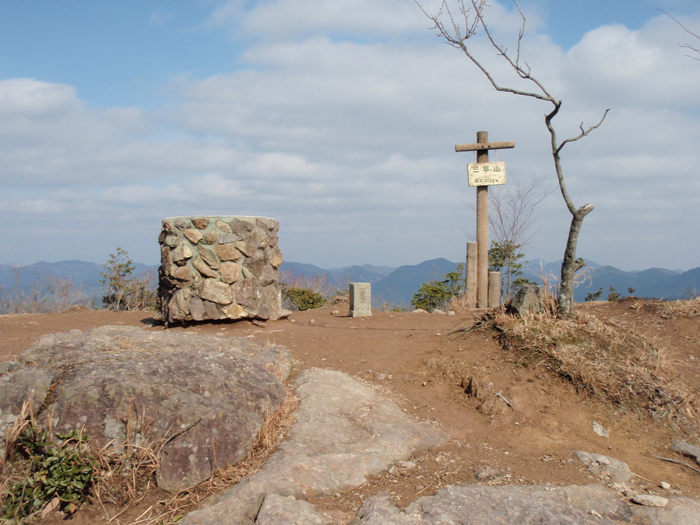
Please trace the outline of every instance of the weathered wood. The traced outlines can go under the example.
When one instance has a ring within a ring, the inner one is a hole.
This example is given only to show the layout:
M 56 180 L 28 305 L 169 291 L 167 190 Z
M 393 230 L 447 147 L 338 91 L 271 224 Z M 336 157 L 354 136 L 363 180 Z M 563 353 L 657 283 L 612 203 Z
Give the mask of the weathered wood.
M 477 200 L 476 204 L 477 212 L 477 241 L 478 245 L 477 296 L 477 308 L 488 308 L 488 260 L 489 238 L 488 204 L 489 200 L 488 193 L 488 186 L 479 186 L 477 189 Z M 487 163 L 489 160 L 488 149 L 482 149 L 478 151 L 477 158 L 477 163 Z M 482 144 L 488 144 L 488 132 L 480 130 L 477 134 L 477 143 Z
M 489 272 L 488 281 L 488 308 L 496 308 L 500 306 L 501 286 L 500 272 L 496 271 L 491 271 L 493 272 Z
M 465 299 L 467 308 L 473 309 L 476 308 L 477 300 L 477 288 L 478 242 L 469 242 L 467 245 L 467 259 Z
M 510 149 L 515 147 L 515 142 L 495 142 L 491 143 L 485 142 L 487 143 L 465 144 L 459 145 L 455 145 L 455 152 L 474 151 L 497 149 Z

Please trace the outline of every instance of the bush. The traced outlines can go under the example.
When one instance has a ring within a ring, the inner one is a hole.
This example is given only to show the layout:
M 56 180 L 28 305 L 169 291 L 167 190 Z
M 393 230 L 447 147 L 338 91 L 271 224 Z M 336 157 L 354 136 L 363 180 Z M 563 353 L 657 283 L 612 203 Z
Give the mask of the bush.
M 431 281 L 424 283 L 418 291 L 413 296 L 411 303 L 415 308 L 419 308 L 431 312 L 437 309 L 445 308 L 452 298 L 460 294 L 463 288 L 463 279 L 464 265 L 460 263 L 457 267 L 456 271 L 442 275 L 442 280 Z
M 116 253 L 110 254 L 108 261 L 103 266 L 105 272 L 101 273 L 102 278 L 100 282 L 106 290 L 102 300 L 105 308 L 115 310 L 135 310 L 154 309 L 156 304 L 156 295 L 152 289 L 153 275 L 144 275 L 140 280 L 132 276 L 135 267 L 126 250 L 118 247 Z
M 323 306 L 327 303 L 327 298 L 320 293 L 308 288 L 302 288 L 296 287 L 286 288 L 283 288 L 283 295 L 287 301 L 295 309 L 301 311 L 319 308 Z
M 87 437 L 79 431 L 72 430 L 63 434 L 57 432 L 56 436 L 63 442 L 59 445 L 47 440 L 47 431 L 37 426 L 32 420 L 13 441 L 15 467 L 21 468 L 25 472 L 20 480 L 9 484 L 2 508 L 2 518 L 20 520 L 39 511 L 48 504 L 52 503 L 68 514 L 75 512 L 77 505 L 89 492 L 95 480 L 97 464 L 94 458 L 87 453 Z

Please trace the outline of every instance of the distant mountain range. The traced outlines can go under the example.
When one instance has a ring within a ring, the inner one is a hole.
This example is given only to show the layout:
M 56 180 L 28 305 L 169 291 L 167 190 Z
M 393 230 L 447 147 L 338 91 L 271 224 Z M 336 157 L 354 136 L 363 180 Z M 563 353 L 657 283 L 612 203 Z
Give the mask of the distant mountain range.
M 313 265 L 293 262 L 284 262 L 280 268 L 282 275 L 294 275 L 311 279 L 316 276 L 325 276 L 334 288 L 343 289 L 351 282 L 368 282 L 372 284 L 373 304 L 377 307 L 388 304 L 408 306 L 413 295 L 424 282 L 440 279 L 442 275 L 456 270 L 458 264 L 439 257 L 416 265 L 408 265 L 395 268 L 385 266 L 357 265 L 339 268 L 324 269 Z M 601 299 L 606 299 L 611 286 L 622 296 L 630 295 L 628 289 L 633 287 L 636 297 L 653 297 L 670 300 L 689 297 L 700 293 L 700 267 L 685 272 L 656 268 L 635 272 L 626 272 L 610 266 L 604 266 L 589 261 L 590 271 L 589 279 L 575 289 L 575 301 L 583 302 L 588 293 L 593 293 L 602 288 Z M 30 285 L 40 277 L 54 276 L 65 279 L 69 279 L 99 305 L 103 292 L 100 282 L 103 267 L 99 264 L 75 260 L 52 263 L 42 262 L 22 267 L 20 273 L 23 286 Z M 524 276 L 541 284 L 543 274 L 551 282 L 558 282 L 561 262 L 548 263 L 536 259 L 524 266 Z M 13 268 L 0 264 L 0 287 L 14 287 L 17 282 Z M 134 275 L 138 277 L 147 272 L 157 275 L 157 265 L 152 266 L 136 263 Z
M 76 287 L 80 287 L 90 300 L 95 299 L 97 305 L 101 306 L 101 300 L 104 293 L 103 288 L 99 281 L 103 278 L 101 274 L 105 269 L 99 264 L 77 260 L 50 263 L 43 261 L 28 266 L 9 266 L 0 264 L 0 287 L 7 287 L 11 288 L 17 286 L 19 280 L 23 286 L 28 287 L 40 280 L 53 276 L 63 279 L 69 279 Z M 151 272 L 155 278 L 154 282 L 157 287 L 157 273 L 158 265 L 152 266 L 134 262 L 135 269 L 133 275 L 139 279 L 144 273 Z

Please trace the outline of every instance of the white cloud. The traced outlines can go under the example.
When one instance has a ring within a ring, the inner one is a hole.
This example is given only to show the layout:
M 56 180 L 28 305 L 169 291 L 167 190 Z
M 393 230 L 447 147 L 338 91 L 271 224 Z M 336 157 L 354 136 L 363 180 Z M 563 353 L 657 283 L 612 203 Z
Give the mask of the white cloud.
M 132 257 L 149 262 L 157 260 L 156 240 L 163 217 L 192 214 L 270 215 L 281 221 L 281 240 L 286 258 L 330 266 L 358 263 L 402 265 L 440 256 L 460 261 L 475 219 L 467 206 L 474 201 L 474 191 L 466 185 L 465 165 L 474 156 L 454 153 L 454 143 L 474 142 L 476 130 L 489 130 L 491 140 L 515 140 L 517 148 L 497 154 L 522 181 L 536 175 L 554 176 L 543 114 L 551 109 L 546 103 L 496 92 L 464 55 L 429 36 L 427 20 L 413 3 L 394 0 L 317 2 L 281 0 L 259 3 L 228 2 L 212 12 L 207 26 L 236 28 L 249 39 L 239 69 L 196 80 L 184 76 L 175 82 L 176 99 L 167 107 L 150 113 L 136 108 L 93 109 L 79 99 L 75 87 L 28 79 L 0 80 L 0 218 L 24 227 L 2 232 L 1 244 L 19 246 L 28 235 L 47 251 L 33 258 L 103 260 L 115 247 L 130 244 Z M 596 208 L 583 225 L 579 254 L 624 267 L 697 267 L 700 255 L 697 231 L 700 153 L 693 141 L 700 135 L 696 91 L 700 81 L 700 66 L 686 58 L 676 44 L 682 40 L 672 20 L 661 15 L 636 32 L 620 26 L 605 26 L 590 32 L 566 54 L 545 35 L 535 33 L 524 41 L 523 57 L 554 94 L 564 99 L 562 113 L 555 121 L 561 139 L 578 133 L 578 123 L 595 124 L 608 106 L 612 109 L 601 129 L 562 150 L 569 188 L 576 205 L 591 202 Z M 554 194 L 546 201 L 530 255 L 560 259 L 570 219 L 559 194 Z M 472 45 L 502 82 L 510 82 L 513 74 L 479 38 Z M 518 31 L 518 15 L 494 3 L 494 29 L 497 35 Z

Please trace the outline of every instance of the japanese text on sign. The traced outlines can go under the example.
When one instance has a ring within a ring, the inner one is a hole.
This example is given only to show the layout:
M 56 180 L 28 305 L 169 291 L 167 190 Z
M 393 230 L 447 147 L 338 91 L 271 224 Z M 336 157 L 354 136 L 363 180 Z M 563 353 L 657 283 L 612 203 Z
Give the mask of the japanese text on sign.
M 505 162 L 494 162 L 492 163 L 482 163 L 468 164 L 468 180 L 469 186 L 478 186 L 501 185 L 506 183 L 506 177 Z

